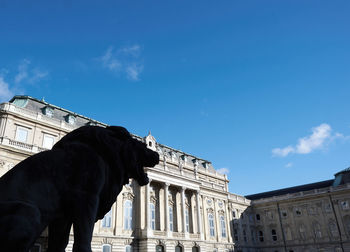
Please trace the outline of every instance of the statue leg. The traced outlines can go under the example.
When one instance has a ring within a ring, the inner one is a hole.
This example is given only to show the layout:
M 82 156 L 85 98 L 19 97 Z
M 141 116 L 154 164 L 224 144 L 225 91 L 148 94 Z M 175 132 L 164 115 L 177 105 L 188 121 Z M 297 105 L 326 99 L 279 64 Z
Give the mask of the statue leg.
M 72 222 L 63 218 L 59 219 L 57 219 L 50 223 L 49 228 L 48 248 L 47 252 L 65 252 L 65 249 L 69 241 L 70 227 L 71 229 Z
M 98 202 L 98 197 L 91 195 L 87 193 L 79 192 L 76 196 L 76 201 L 72 208 L 73 215 L 73 219 L 74 239 L 73 252 L 91 252 L 91 243 L 94 226 L 95 221 L 97 212 Z
M 35 206 L 22 202 L 1 202 L 0 205 L 1 212 L 0 221 L 0 251 L 16 251 L 21 252 L 28 251 L 34 243 L 37 236 L 40 235 L 40 225 L 41 227 L 40 218 L 41 215 L 39 210 Z

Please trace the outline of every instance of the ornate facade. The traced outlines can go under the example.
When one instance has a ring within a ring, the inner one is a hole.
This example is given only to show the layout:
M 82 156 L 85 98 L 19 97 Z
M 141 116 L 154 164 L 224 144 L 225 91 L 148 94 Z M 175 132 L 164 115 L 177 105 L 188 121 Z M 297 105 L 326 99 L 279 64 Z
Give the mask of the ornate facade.
M 245 197 L 228 192 L 228 176 L 217 173 L 210 162 L 156 142 L 155 138 L 150 134 L 144 137 L 134 136 L 160 154 L 160 163 L 153 168 L 145 168 L 151 181 L 147 186 L 140 187 L 131 180 L 123 189 L 109 213 L 103 219 L 95 224 L 92 246 L 93 252 L 150 251 L 165 252 L 218 252 L 241 251 L 247 252 L 284 251 L 292 252 L 301 251 L 350 251 L 349 243 L 350 229 L 350 189 L 346 181 L 336 186 L 331 183 L 321 185 L 310 190 L 306 187 L 291 191 L 253 195 Z M 26 96 L 15 96 L 11 101 L 0 105 L 0 176 L 26 157 L 50 148 L 67 133 L 78 127 L 85 125 L 98 125 L 104 128 L 105 124 L 42 101 Z M 45 231 L 31 251 L 46 251 L 47 243 Z M 66 250 L 71 252 L 73 241 L 73 234 Z

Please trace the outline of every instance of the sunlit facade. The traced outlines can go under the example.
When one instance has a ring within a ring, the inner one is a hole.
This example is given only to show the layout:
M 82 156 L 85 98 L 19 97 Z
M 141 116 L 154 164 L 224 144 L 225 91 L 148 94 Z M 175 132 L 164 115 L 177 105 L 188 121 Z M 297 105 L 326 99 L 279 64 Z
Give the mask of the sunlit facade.
M 350 194 L 348 180 L 344 179 L 349 171 L 343 171 L 341 181 L 332 180 L 309 187 L 299 187 L 292 190 L 282 190 L 243 197 L 229 192 L 227 175 L 217 173 L 209 161 L 158 143 L 150 133 L 146 137 L 133 136 L 160 154 L 160 163 L 153 168 L 145 168 L 151 181 L 147 186 L 140 187 L 132 179 L 122 190 L 111 209 L 104 218 L 95 224 L 92 246 L 93 252 L 150 251 L 165 252 L 229 252 L 233 251 L 250 252 L 277 252 L 350 251 L 349 243 L 350 231 Z M 49 149 L 66 134 L 78 127 L 85 125 L 98 125 L 105 128 L 105 124 L 42 101 L 26 96 L 16 96 L 9 102 L 0 105 L 0 175 L 4 174 L 20 161 L 38 152 Z M 46 230 L 31 251 L 45 252 L 47 248 Z M 72 251 L 73 238 L 72 234 L 66 251 Z

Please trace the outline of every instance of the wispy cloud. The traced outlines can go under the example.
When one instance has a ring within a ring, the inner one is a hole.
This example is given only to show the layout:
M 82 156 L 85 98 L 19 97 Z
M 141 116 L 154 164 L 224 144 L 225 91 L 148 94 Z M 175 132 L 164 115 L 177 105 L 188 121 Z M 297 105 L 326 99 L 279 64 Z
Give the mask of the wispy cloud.
M 7 101 L 16 93 L 24 93 L 26 88 L 26 84 L 33 84 L 39 82 L 48 76 L 48 72 L 36 66 L 32 66 L 30 60 L 26 59 L 21 59 L 18 65 L 15 69 L 0 69 L 0 102 Z
M 227 168 L 219 168 L 221 169 L 217 169 L 217 172 L 221 174 L 227 174 L 225 175 L 229 174 L 230 170 Z
M 9 85 L 4 79 L 1 75 L 0 78 L 0 102 L 7 101 L 13 96 L 13 92 L 10 89 Z
M 286 164 L 285 167 L 288 168 L 292 167 L 294 165 L 292 164 L 294 163 L 290 162 Z
M 123 74 L 128 80 L 135 81 L 140 81 L 140 74 L 143 72 L 144 66 L 141 59 L 140 60 L 141 48 L 138 44 L 130 46 L 115 49 L 111 45 L 106 51 L 99 59 L 103 67 L 114 73 L 119 74 Z
M 308 154 L 318 149 L 321 149 L 334 140 L 338 138 L 346 138 L 342 134 L 338 133 L 332 134 L 332 129 L 330 125 L 324 123 L 320 125 L 311 129 L 312 130 L 312 134 L 308 136 L 300 138 L 295 146 L 290 145 L 286 147 L 282 148 L 274 148 L 272 151 L 273 156 L 285 157 L 292 153 L 301 154 Z
M 30 66 L 31 62 L 27 59 L 23 59 L 18 66 L 18 72 L 15 77 L 14 80 L 15 83 L 18 84 L 25 81 L 31 83 L 35 83 L 41 80 L 47 76 L 48 76 L 48 72 L 41 69 L 37 67 L 35 68 L 30 68 Z

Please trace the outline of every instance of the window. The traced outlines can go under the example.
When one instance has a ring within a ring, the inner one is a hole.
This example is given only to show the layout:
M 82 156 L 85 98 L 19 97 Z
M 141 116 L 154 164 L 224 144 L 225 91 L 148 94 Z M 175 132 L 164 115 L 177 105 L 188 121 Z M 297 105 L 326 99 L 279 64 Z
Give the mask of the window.
M 102 245 L 102 252 L 111 252 L 111 245 L 107 244 L 103 244 L 105 245 Z
M 155 205 L 152 203 L 150 203 L 150 225 L 152 230 L 155 230 Z
M 209 226 L 210 232 L 210 236 L 214 237 L 215 236 L 214 221 L 213 214 L 210 213 L 208 216 Z
M 112 217 L 112 209 L 107 213 L 106 214 L 102 220 L 102 227 L 110 228 L 111 227 Z
M 236 229 L 235 227 L 234 232 L 234 238 L 235 242 L 238 242 L 239 240 L 237 227 Z
M 254 244 L 255 242 L 255 234 L 254 230 L 251 230 L 251 239 Z
M 192 247 L 192 252 L 199 252 L 199 248 L 197 247 Z
M 131 245 L 127 245 L 125 248 L 125 252 L 132 252 L 133 250 L 132 246 Z
M 15 139 L 17 141 L 26 143 L 27 142 L 28 130 L 28 129 L 18 126 L 17 127 Z
M 343 210 L 345 210 L 349 209 L 349 202 L 347 201 L 341 201 L 341 206 Z
M 306 229 L 304 225 L 302 223 L 299 228 L 299 231 L 301 239 L 304 240 L 306 239 Z
M 272 239 L 273 241 L 277 241 L 277 234 L 275 229 L 272 229 L 271 231 Z
M 189 211 L 187 207 L 185 210 L 185 220 L 186 224 L 185 222 L 186 226 L 186 232 L 189 232 Z
M 153 142 L 149 141 L 149 146 L 152 147 L 152 143 Z
M 315 238 L 322 238 L 322 234 L 320 225 L 319 223 L 315 223 L 314 222 L 313 227 Z
M 156 248 L 156 252 L 164 252 L 164 247 L 161 245 L 157 245 Z
M 51 149 L 54 143 L 54 136 L 48 134 L 44 134 L 43 139 L 43 148 L 50 149 Z
M 302 214 L 301 210 L 299 208 L 295 208 L 295 213 L 297 216 L 301 216 Z
M 259 221 L 260 221 L 260 214 L 256 214 L 256 220 Z
M 169 230 L 172 231 L 173 231 L 173 207 L 171 206 L 169 206 Z
M 232 214 L 233 218 L 236 218 L 236 212 L 234 211 L 232 211 Z
M 282 210 L 281 213 L 283 218 L 286 218 L 287 216 L 287 211 L 286 210 Z
M 224 216 L 220 216 L 221 231 L 221 236 L 224 238 L 226 238 L 226 228 Z
M 338 237 L 338 230 L 336 225 L 334 221 L 330 221 L 329 223 L 329 227 L 330 231 L 332 237 L 334 238 Z
M 124 204 L 124 229 L 127 230 L 131 230 L 132 228 L 132 202 L 130 200 L 126 200 Z
M 264 238 L 263 231 L 260 230 L 258 233 L 258 236 L 260 237 L 258 237 L 260 242 L 264 242 Z
M 247 242 L 247 237 L 245 229 L 244 228 L 242 232 L 243 234 L 243 238 L 244 242 Z
M 177 245 L 175 248 L 175 252 L 182 252 L 183 250 L 181 246 Z

